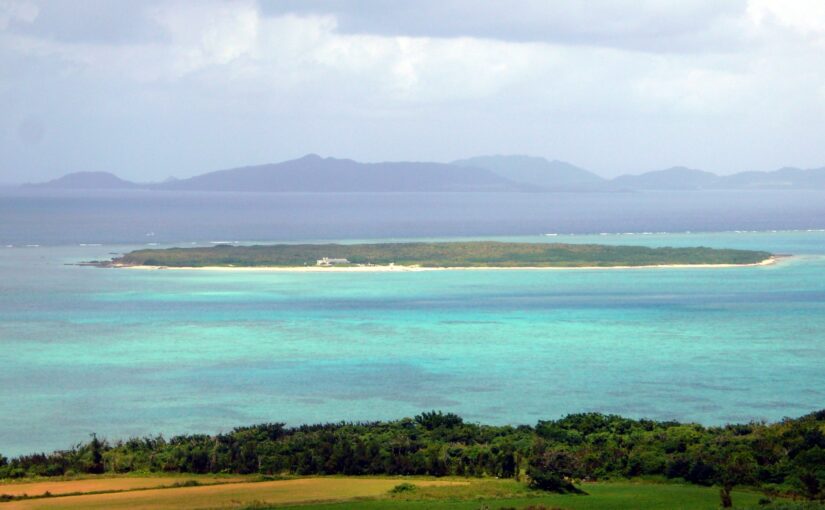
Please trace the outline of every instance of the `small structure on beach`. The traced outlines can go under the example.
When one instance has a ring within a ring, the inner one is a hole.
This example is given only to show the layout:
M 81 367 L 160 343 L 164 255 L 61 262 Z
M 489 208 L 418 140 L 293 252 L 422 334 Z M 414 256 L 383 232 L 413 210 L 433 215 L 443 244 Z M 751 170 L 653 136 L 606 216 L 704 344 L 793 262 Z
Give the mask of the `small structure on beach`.
M 349 260 L 345 258 L 334 258 L 324 257 L 321 259 L 317 260 L 316 265 L 325 267 L 344 264 L 350 264 Z

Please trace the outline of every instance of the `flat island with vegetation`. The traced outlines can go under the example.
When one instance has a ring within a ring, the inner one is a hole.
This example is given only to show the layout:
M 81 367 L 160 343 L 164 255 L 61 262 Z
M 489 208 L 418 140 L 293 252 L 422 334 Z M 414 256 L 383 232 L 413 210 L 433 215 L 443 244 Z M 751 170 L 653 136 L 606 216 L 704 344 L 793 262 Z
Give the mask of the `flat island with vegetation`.
M 419 268 L 552 268 L 680 266 L 725 266 L 765 264 L 773 261 L 773 255 L 765 251 L 758 251 L 701 247 L 682 248 L 550 243 L 520 243 L 485 241 L 467 242 L 424 242 L 357 244 L 286 244 L 242 246 L 221 244 L 210 247 L 199 247 L 137 250 L 100 264 L 107 267 L 154 267 L 187 268 L 219 267 L 230 268 Z

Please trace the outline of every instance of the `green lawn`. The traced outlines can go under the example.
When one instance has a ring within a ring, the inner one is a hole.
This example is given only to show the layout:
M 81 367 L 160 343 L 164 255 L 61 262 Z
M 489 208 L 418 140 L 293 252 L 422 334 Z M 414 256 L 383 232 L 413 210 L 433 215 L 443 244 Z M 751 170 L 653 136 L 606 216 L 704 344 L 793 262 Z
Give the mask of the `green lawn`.
M 271 508 L 302 510 L 321 509 L 328 510 L 437 509 L 474 510 L 485 508 L 492 510 L 511 508 L 522 509 L 529 506 L 543 505 L 547 508 L 577 510 L 635 510 L 639 509 L 662 510 L 709 510 L 720 508 L 718 488 L 689 485 L 622 482 L 585 484 L 581 486 L 589 495 L 536 494 L 515 486 L 507 481 L 492 481 L 484 483 L 474 483 L 466 487 L 446 487 L 419 489 L 403 496 L 389 496 L 379 499 Z M 762 495 L 756 492 L 742 490 L 734 492 L 734 503 L 737 508 L 756 508 Z
M 184 509 L 188 510 L 244 508 L 253 509 L 335 510 L 428 509 L 494 510 L 536 508 L 578 510 L 600 509 L 615 510 L 647 509 L 676 510 L 711 510 L 719 508 L 718 488 L 648 481 L 629 481 L 588 483 L 580 486 L 588 495 L 562 495 L 533 491 L 524 484 L 511 479 L 445 477 L 436 479 L 429 477 L 358 477 L 332 476 L 256 482 L 254 477 L 240 477 L 224 479 L 200 478 L 209 485 L 170 487 L 169 477 L 90 477 L 74 480 L 47 482 L 22 481 L 5 485 L 6 491 L 10 494 L 26 489 L 28 494 L 42 494 L 43 489 L 65 496 L 17 500 L 0 504 L 0 510 L 116 509 L 125 508 L 132 510 Z M 740 509 L 765 509 L 758 502 L 763 496 L 756 491 L 740 490 L 734 492 L 734 505 Z M 402 492 L 393 491 L 402 483 L 410 488 Z M 791 510 L 785 507 L 773 507 L 768 510 Z M 66 492 L 87 494 L 71 496 Z

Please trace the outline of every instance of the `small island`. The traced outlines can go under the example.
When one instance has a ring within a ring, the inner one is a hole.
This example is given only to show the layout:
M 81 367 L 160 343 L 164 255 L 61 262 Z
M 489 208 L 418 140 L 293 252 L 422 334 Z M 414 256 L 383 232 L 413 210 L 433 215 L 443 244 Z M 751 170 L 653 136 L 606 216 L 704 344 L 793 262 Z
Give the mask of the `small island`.
M 427 242 L 352 244 L 287 244 L 240 246 L 222 244 L 210 247 L 198 247 L 136 250 L 98 265 L 105 267 L 182 268 L 265 268 L 287 270 L 364 270 L 495 269 L 689 267 L 721 267 L 771 264 L 775 259 L 770 252 L 702 247 L 681 248 L 551 243 L 521 243 L 486 241 L 467 242 Z

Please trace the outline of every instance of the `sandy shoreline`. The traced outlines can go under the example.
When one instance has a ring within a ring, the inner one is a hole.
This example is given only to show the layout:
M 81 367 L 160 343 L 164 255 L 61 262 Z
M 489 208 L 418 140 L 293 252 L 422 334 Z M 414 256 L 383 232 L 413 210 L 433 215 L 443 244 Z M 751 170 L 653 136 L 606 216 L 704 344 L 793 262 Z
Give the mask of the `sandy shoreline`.
M 271 266 L 249 267 L 215 266 L 189 267 L 113 265 L 107 267 L 125 269 L 150 270 L 177 270 L 220 271 L 241 272 L 245 271 L 270 272 L 325 273 L 378 272 L 413 272 L 436 271 L 472 271 L 503 270 L 507 271 L 586 270 L 625 270 L 656 269 L 725 268 L 767 266 L 777 263 L 779 257 L 773 256 L 759 262 L 747 264 L 681 264 L 626 266 L 594 266 L 560 267 L 553 266 L 541 267 L 424 267 L 418 266 L 384 265 L 334 267 L 305 266 L 301 267 L 277 267 Z

